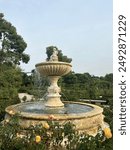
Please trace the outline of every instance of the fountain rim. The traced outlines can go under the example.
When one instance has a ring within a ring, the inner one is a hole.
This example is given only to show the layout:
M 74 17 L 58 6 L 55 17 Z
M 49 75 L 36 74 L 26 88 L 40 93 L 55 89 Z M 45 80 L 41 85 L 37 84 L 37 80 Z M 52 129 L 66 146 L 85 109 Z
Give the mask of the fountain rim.
M 73 66 L 70 64 L 70 63 L 58 61 L 48 61 L 46 62 L 37 63 L 35 66 L 36 67 L 46 65 L 67 65 L 71 67 Z
M 49 120 L 49 116 L 53 115 L 54 116 L 53 120 L 65 120 L 80 119 L 95 116 L 102 113 L 103 112 L 103 108 L 99 107 L 99 106 L 87 103 L 80 102 L 68 101 L 63 101 L 64 103 L 77 104 L 84 105 L 94 108 L 91 111 L 83 113 L 77 114 L 79 115 L 75 114 L 41 114 L 33 113 L 33 114 L 25 112 L 21 112 L 17 110 L 17 112 L 15 108 L 21 105 L 30 104 L 34 103 L 36 102 L 31 102 L 21 103 L 14 105 L 8 106 L 5 110 L 7 114 L 12 116 L 16 114 L 20 117 L 23 118 L 27 119 L 42 120 Z M 12 114 L 11 110 L 12 112 L 12 109 L 14 114 Z

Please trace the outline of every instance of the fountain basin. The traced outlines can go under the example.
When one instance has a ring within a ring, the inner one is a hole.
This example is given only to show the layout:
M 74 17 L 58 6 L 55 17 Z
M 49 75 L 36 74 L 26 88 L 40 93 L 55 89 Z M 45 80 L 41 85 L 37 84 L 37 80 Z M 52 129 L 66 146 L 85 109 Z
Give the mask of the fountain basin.
M 64 108 L 51 108 L 45 107 L 44 102 L 38 101 L 40 102 L 34 102 L 22 103 L 15 105 L 8 106 L 5 111 L 6 111 L 6 114 L 5 119 L 10 119 L 13 115 L 18 114 L 19 118 L 19 123 L 23 128 L 27 128 L 31 125 L 35 125 L 40 123 L 44 123 L 50 120 L 50 117 L 48 116 L 52 115 L 54 116 L 53 121 L 56 121 L 62 124 L 68 121 L 69 121 L 75 125 L 77 130 L 81 132 L 84 132 L 88 134 L 95 135 L 97 132 L 99 127 L 100 127 L 104 124 L 103 119 L 104 118 L 102 113 L 103 111 L 104 110 L 100 107 L 95 105 L 89 104 L 86 103 L 65 101 L 64 104 Z

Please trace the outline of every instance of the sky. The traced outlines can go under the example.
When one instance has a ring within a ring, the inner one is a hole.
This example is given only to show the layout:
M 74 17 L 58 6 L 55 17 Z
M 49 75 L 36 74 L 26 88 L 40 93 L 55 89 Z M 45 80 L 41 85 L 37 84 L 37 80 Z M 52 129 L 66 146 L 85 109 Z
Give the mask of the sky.
M 65 55 L 72 59 L 73 71 L 77 73 L 90 73 L 91 75 L 102 76 L 113 72 L 112 53 L 112 0 L 37 0 L 0 0 L 0 12 L 4 14 L 4 18 L 8 21 L 12 23 L 12 25 L 16 27 L 18 34 L 20 34 L 28 45 L 24 53 L 30 54 L 30 60 L 28 64 L 21 64 L 22 71 L 29 72 L 35 68 L 35 64 L 45 61 L 46 57 L 46 47 L 51 46 L 57 46 L 63 53 Z

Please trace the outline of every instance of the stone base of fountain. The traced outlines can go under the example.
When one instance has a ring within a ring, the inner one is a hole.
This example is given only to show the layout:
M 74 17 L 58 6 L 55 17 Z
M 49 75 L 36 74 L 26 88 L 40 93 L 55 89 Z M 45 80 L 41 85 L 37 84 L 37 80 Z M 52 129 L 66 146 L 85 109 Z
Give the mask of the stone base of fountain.
M 57 96 L 53 95 L 51 96 L 47 96 L 47 100 L 45 104 L 46 107 L 55 107 L 55 108 L 59 107 L 63 107 L 65 105 L 61 102 L 60 97 L 62 96 L 58 95 L 60 96 L 55 95 Z
M 76 130 L 81 131 L 79 132 L 84 132 L 87 134 L 92 135 L 96 135 L 99 128 L 100 127 L 102 127 L 104 123 L 103 119 L 104 117 L 102 113 L 103 111 L 104 110 L 100 107 L 95 105 L 78 102 L 64 102 L 64 108 L 55 109 L 53 108 L 45 107 L 43 102 L 30 102 L 26 103 L 23 103 L 15 105 L 10 106 L 6 108 L 6 114 L 5 119 L 10 119 L 13 115 L 17 114 L 19 117 L 19 123 L 23 128 L 27 128 L 31 125 L 42 124 L 52 119 L 55 121 L 60 122 L 58 123 L 63 124 L 69 121 L 76 126 Z M 53 119 L 49 117 L 53 115 Z

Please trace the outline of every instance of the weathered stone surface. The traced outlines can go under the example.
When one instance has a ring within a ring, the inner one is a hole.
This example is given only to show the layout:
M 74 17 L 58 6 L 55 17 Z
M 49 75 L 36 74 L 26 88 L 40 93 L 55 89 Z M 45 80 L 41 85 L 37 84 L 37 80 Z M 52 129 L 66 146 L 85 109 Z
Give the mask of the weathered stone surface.
M 94 135 L 97 133 L 99 127 L 102 127 L 104 123 L 103 118 L 104 118 L 103 113 L 102 115 L 103 109 L 100 107 L 95 105 L 83 103 L 78 102 L 77 103 L 87 105 L 92 107 L 94 108 L 90 111 L 85 113 L 77 114 L 79 115 L 74 114 L 39 114 L 35 113 L 31 114 L 31 113 L 20 112 L 17 110 L 17 106 L 22 104 L 14 105 L 10 106 L 6 108 L 6 119 L 9 119 L 13 115 L 17 113 L 18 114 L 20 119 L 19 123 L 22 127 L 26 128 L 30 126 L 31 125 L 39 124 L 41 123 L 45 123 L 47 121 L 51 120 L 50 117 L 52 115 L 53 115 L 53 121 L 57 121 L 62 124 L 63 124 L 68 121 L 69 121 L 75 125 L 76 126 L 76 130 L 81 131 L 79 132 L 84 132 L 89 134 Z M 69 102 L 72 103 L 76 103 L 76 102 Z M 12 112 L 13 110 L 13 114 Z

